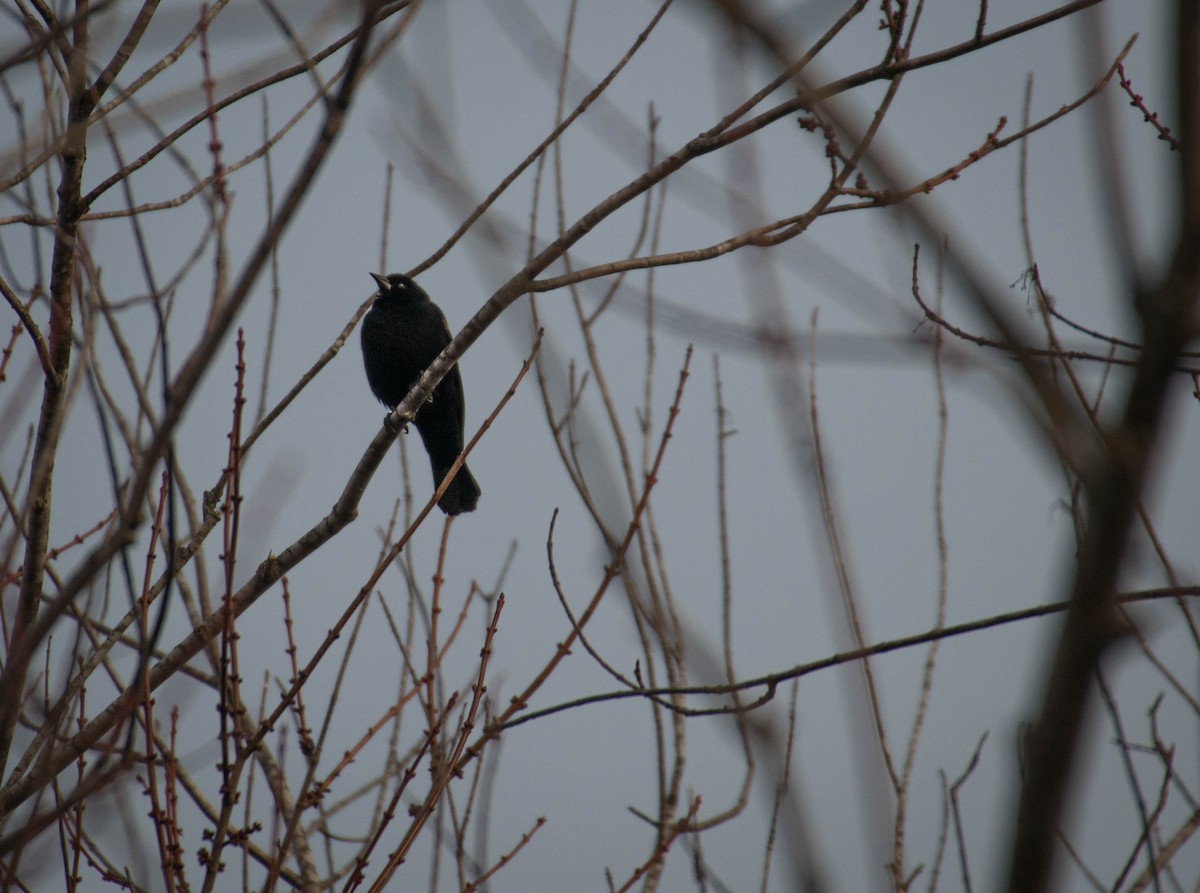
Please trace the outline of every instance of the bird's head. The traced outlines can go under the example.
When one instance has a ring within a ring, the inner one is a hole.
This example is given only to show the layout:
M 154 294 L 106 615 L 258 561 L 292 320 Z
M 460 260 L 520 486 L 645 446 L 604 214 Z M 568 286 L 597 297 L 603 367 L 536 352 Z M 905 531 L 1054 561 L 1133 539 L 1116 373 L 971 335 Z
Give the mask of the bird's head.
M 395 273 L 386 275 L 374 273 L 369 273 L 378 285 L 380 296 L 390 295 L 394 297 L 424 297 L 425 293 L 411 278 L 403 274 Z

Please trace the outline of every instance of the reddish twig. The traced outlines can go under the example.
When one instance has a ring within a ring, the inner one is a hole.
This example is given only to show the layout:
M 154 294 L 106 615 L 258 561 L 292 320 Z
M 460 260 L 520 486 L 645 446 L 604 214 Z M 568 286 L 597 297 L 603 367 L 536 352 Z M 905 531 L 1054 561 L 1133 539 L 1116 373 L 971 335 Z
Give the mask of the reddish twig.
M 144 789 L 151 802 L 150 816 L 154 827 L 167 891 L 175 891 L 177 873 L 181 868 L 179 861 L 179 828 L 173 828 L 168 809 L 163 807 L 156 768 L 158 749 L 154 737 L 154 701 L 149 683 L 149 661 L 144 659 L 142 663 L 141 681 L 143 692 L 141 707 L 143 712 L 142 721 L 146 744 Z M 147 551 L 142 594 L 140 600 L 141 617 L 140 622 L 143 639 L 149 647 L 149 619 L 150 591 L 158 540 L 161 535 L 163 515 L 168 496 L 168 475 L 165 470 L 162 474 L 158 505 Z
M 639 879 L 643 877 L 650 869 L 661 862 L 679 835 L 688 831 L 691 823 L 698 813 L 702 799 L 697 795 L 693 800 L 687 816 L 671 824 L 648 860 L 636 869 L 626 883 L 621 886 L 615 893 L 627 893 Z
M 288 577 L 284 576 L 281 581 L 285 628 L 288 644 L 286 651 L 291 665 L 291 676 L 288 683 L 294 684 L 299 677 L 297 658 L 298 649 L 295 642 Z M 305 707 L 301 690 L 297 692 L 294 710 L 301 752 L 308 757 L 312 756 L 314 746 L 311 729 L 307 722 Z
M 225 476 L 228 482 L 223 508 L 223 550 L 220 556 L 224 570 L 224 588 L 222 600 L 218 692 L 220 758 L 222 809 L 211 838 L 207 856 L 209 878 L 214 877 L 221 864 L 220 853 L 230 835 L 231 812 L 238 799 L 237 787 L 241 769 L 244 740 L 242 721 L 245 711 L 240 688 L 241 682 L 233 601 L 237 550 L 239 539 L 242 496 L 240 487 L 242 414 L 245 403 L 244 390 L 245 367 L 243 329 L 238 328 L 234 403 Z
M 208 119 L 210 138 L 208 147 L 213 159 L 213 192 L 219 203 L 226 203 L 226 188 L 224 167 L 221 156 L 222 144 L 219 134 L 214 89 L 215 84 L 211 70 L 208 40 L 208 24 L 209 20 L 207 3 L 201 3 L 200 20 L 198 25 L 200 49 L 199 54 L 203 69 L 202 85 L 207 106 L 205 112 Z
M 114 508 L 107 516 L 88 529 L 76 535 L 62 545 L 49 550 L 47 554 L 47 563 L 54 561 L 63 553 L 76 546 L 82 544 L 94 534 L 104 529 L 106 525 L 110 523 L 116 515 L 118 509 Z M 6 586 L 16 582 L 20 579 L 23 568 L 19 567 L 8 575 L 0 578 L 0 587 Z
M 645 484 L 623 539 L 614 551 L 611 561 L 606 567 L 603 578 L 592 598 L 567 636 L 556 647 L 554 653 L 543 668 L 519 695 L 513 697 L 505 711 L 486 725 L 480 738 L 465 755 L 464 762 L 478 756 L 484 746 L 510 724 L 515 714 L 527 708 L 529 700 L 569 653 L 580 632 L 594 614 L 610 585 L 621 572 L 624 556 L 638 530 L 661 466 L 680 408 L 684 387 L 688 377 L 692 348 L 689 344 L 674 398 L 653 464 L 645 479 Z
M 474 729 L 476 718 L 486 690 L 485 680 L 487 666 L 493 651 L 493 642 L 498 626 L 499 617 L 506 601 L 501 593 L 497 598 L 491 621 L 488 626 L 480 653 L 480 664 L 470 707 L 459 729 L 454 752 L 437 774 L 430 791 L 415 812 L 413 821 L 398 847 L 389 856 L 387 864 L 370 888 L 370 893 L 380 893 L 404 859 L 450 783 L 451 779 L 460 775 L 458 767 L 468 740 Z M 442 716 L 449 712 L 449 703 Z M 451 697 L 451 705 L 457 698 Z
M 1145 122 L 1150 123 L 1158 132 L 1158 139 L 1165 141 L 1169 144 L 1173 151 L 1180 151 L 1180 144 L 1177 138 L 1171 134 L 1171 130 L 1161 123 L 1158 118 L 1158 113 L 1150 111 L 1146 105 L 1142 96 L 1134 91 L 1130 79 L 1126 76 L 1122 61 L 1117 63 L 1117 68 L 1120 86 L 1130 98 L 1130 104 L 1142 112 Z
M 462 893 L 473 893 L 489 880 L 495 873 L 509 863 L 516 855 L 531 840 L 535 833 L 545 825 L 547 821 L 546 816 L 541 816 L 536 821 L 533 827 L 521 837 L 520 841 L 510 850 L 499 858 L 493 866 L 464 888 Z
M 441 714 L 436 725 L 427 730 L 422 745 L 410 763 L 405 769 L 401 779 L 386 808 L 377 829 L 369 842 L 356 858 L 354 868 L 350 872 L 343 893 L 351 893 L 359 887 L 365 879 L 363 871 L 368 863 L 370 855 L 379 842 L 385 829 L 389 826 L 397 811 L 401 797 L 416 776 L 418 768 L 431 746 L 432 741 L 439 732 L 441 725 L 457 702 L 457 693 L 453 693 L 447 703 L 446 708 Z

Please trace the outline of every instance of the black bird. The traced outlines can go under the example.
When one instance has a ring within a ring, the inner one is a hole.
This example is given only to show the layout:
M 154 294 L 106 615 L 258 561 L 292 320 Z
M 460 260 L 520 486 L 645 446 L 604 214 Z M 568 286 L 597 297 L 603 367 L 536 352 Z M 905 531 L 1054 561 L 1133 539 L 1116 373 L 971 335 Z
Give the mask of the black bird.
M 381 291 L 361 324 L 361 343 L 365 370 L 372 392 L 390 411 L 399 404 L 419 377 L 451 340 L 451 332 L 443 312 L 413 279 L 401 274 L 382 275 L 371 273 Z M 430 457 L 435 488 L 439 486 L 463 448 L 465 406 L 460 370 L 455 364 L 435 388 L 428 402 L 417 411 L 414 422 Z M 480 494 L 479 486 L 464 463 L 437 504 L 449 516 L 475 510 Z

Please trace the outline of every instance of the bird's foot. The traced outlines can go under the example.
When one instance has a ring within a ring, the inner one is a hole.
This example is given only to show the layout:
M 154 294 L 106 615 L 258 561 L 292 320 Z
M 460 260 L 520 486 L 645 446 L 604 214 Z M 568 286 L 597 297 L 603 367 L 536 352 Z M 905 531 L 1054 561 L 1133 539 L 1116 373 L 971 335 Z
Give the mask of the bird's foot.
M 402 418 L 397 417 L 394 412 L 390 412 L 385 417 L 383 421 L 384 426 L 392 435 L 398 435 L 407 431 L 408 422 Z

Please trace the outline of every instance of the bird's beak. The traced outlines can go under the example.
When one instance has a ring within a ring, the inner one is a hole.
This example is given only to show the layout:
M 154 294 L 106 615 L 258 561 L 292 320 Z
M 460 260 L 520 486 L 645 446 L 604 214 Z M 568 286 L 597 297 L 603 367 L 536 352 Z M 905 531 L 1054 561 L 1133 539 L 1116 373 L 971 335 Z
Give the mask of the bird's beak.
M 371 277 L 375 280 L 381 292 L 386 291 L 389 287 L 389 283 L 385 275 L 370 273 Z

